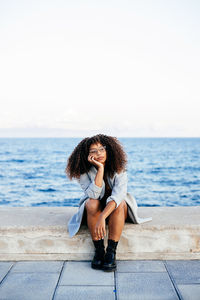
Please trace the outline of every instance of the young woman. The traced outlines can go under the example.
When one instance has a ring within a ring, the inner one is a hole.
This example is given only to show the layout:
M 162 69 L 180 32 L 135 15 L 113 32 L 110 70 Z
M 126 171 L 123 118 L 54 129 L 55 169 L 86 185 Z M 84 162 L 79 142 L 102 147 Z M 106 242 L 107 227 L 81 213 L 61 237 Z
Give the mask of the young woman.
M 116 250 L 124 225 L 125 221 L 135 223 L 142 223 L 153 219 L 149 218 L 142 219 L 137 216 L 137 204 L 133 196 L 127 193 L 127 174 L 126 172 L 127 158 L 122 146 L 117 138 L 101 134 L 93 136 L 85 138 L 77 145 L 70 156 L 65 170 L 67 175 L 71 179 L 76 178 L 79 182 L 84 192 L 84 194 L 79 203 L 79 211 L 68 221 L 68 230 L 71 237 L 77 233 L 82 224 L 87 224 L 90 232 L 95 249 L 95 254 L 91 264 L 92 268 L 99 269 L 106 271 L 112 271 L 116 270 Z M 104 240 L 106 233 L 106 223 L 108 226 L 108 244 L 105 253 Z

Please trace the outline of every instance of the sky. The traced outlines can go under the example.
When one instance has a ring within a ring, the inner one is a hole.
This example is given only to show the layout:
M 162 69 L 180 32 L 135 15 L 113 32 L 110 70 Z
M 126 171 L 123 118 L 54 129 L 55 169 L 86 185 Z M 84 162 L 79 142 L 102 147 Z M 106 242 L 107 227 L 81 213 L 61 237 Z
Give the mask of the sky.
M 200 2 L 192 0 L 134 0 L 108 1 L 46 0 L 22 1 L 0 0 L 0 137 L 68 137 L 90 136 L 97 133 L 102 133 L 122 137 L 200 137 L 200 70 Z

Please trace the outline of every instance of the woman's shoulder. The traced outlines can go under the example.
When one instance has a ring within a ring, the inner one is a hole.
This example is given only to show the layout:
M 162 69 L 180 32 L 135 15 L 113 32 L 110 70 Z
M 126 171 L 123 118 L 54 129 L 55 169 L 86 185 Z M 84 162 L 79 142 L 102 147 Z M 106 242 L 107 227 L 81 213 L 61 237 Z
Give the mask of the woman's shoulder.
M 88 171 L 89 172 L 82 173 L 80 176 L 79 181 L 82 180 L 87 179 L 91 179 L 94 175 L 95 173 L 96 175 L 95 167 L 92 166 Z
M 123 171 L 117 172 L 117 170 L 114 174 L 113 179 L 114 180 L 120 179 L 118 180 L 122 179 L 126 179 L 127 181 L 127 170 L 125 169 L 121 170 Z
M 116 170 L 115 175 L 118 176 L 116 175 L 121 176 L 123 176 L 121 175 L 127 174 L 127 169 L 123 169 L 123 170 L 117 172 Z

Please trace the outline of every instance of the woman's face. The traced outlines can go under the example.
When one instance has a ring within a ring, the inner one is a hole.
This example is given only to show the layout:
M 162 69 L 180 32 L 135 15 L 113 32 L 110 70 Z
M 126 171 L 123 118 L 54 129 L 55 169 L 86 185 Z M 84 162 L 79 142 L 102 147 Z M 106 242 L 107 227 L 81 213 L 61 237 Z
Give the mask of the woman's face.
M 98 143 L 90 145 L 89 154 L 94 157 L 94 159 L 103 164 L 104 166 L 107 158 L 106 150 L 102 144 Z

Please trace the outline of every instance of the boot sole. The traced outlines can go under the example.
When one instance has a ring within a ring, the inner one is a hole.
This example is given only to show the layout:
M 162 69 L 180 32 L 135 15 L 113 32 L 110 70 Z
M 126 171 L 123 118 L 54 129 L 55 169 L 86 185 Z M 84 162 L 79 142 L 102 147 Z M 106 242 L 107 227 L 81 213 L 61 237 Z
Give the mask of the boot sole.
M 98 266 L 92 265 L 90 266 L 94 269 L 102 270 L 102 266 Z
M 112 268 L 103 268 L 102 267 L 103 271 L 107 272 L 111 272 L 116 270 L 118 268 L 114 267 L 110 267 Z

